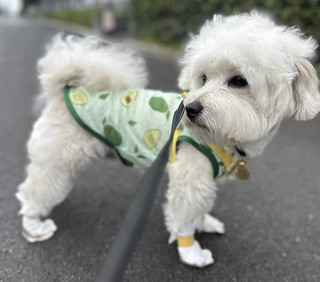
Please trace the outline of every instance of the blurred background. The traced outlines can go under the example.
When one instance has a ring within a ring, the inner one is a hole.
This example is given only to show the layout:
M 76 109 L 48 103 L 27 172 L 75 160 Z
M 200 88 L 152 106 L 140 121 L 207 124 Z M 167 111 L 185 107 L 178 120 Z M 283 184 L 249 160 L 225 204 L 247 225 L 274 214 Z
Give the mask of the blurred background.
M 299 27 L 308 35 L 312 35 L 319 43 L 320 35 L 320 0 L 286 0 L 282 1 L 270 0 L 248 0 L 244 1 L 230 0 L 192 0 L 182 1 L 160 0 L 156 1 L 142 0 L 0 0 L 0 9 L 4 14 L 33 16 L 37 18 L 45 17 L 82 25 L 91 28 L 98 29 L 107 34 L 124 33 L 128 36 L 179 50 L 181 46 L 191 32 L 196 32 L 206 19 L 211 18 L 214 13 L 221 13 L 225 15 L 249 11 L 254 8 L 272 15 L 279 23 L 291 26 L 295 25 Z M 319 69 L 319 57 L 315 62 Z
M 320 0 L 243 0 L 180 0 L 0 0 L 0 282 L 49 282 L 94 281 L 120 226 L 143 172 L 125 167 L 115 160 L 95 160 L 86 171 L 81 172 L 75 181 L 74 189 L 66 200 L 55 209 L 50 216 L 60 227 L 54 237 L 42 243 L 29 244 L 22 238 L 20 219 L 18 215 L 19 205 L 14 195 L 18 186 L 24 179 L 27 160 L 26 144 L 37 116 L 32 111 L 35 96 L 41 91 L 37 77 L 36 63 L 44 54 L 46 45 L 57 32 L 64 31 L 83 34 L 97 34 L 109 40 L 119 41 L 133 46 L 146 60 L 149 76 L 149 88 L 177 92 L 178 62 L 190 33 L 197 32 L 202 24 L 215 13 L 230 14 L 249 11 L 254 8 L 269 14 L 280 24 L 299 26 L 303 31 L 320 41 Z M 226 224 L 225 236 L 197 234 L 202 246 L 213 251 L 214 265 L 201 270 L 186 267 L 179 262 L 175 246 L 167 245 L 168 235 L 163 223 L 162 207 L 167 186 L 166 176 L 159 190 L 157 198 L 141 240 L 125 273 L 123 281 L 134 282 L 205 282 L 209 281 L 224 282 L 320 282 L 320 165 L 320 115 L 311 121 L 299 122 L 286 118 L 274 139 L 260 157 L 250 160 L 248 164 L 252 176 L 247 182 L 237 181 L 220 187 L 213 214 Z M 319 56 L 314 62 L 320 72 Z

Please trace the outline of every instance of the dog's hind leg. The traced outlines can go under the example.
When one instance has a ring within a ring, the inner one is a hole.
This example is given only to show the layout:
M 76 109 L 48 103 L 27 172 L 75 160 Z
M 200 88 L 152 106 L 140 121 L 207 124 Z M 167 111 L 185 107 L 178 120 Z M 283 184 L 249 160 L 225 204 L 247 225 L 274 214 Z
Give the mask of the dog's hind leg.
M 23 234 L 26 240 L 30 242 L 42 241 L 48 239 L 53 235 L 57 228 L 51 219 L 42 220 L 41 218 L 47 216 L 54 207 L 65 199 L 72 187 L 72 181 L 77 172 L 87 164 L 88 164 L 91 157 L 97 157 L 103 155 L 106 149 L 98 140 L 88 135 L 77 125 L 68 112 L 59 112 L 59 107 L 51 110 L 47 108 L 39 119 L 35 124 L 31 137 L 28 143 L 28 150 L 30 162 L 27 168 L 27 176 L 25 180 L 19 187 L 16 195 L 21 203 L 21 208 L 20 213 L 22 216 Z
M 199 243 L 194 237 L 196 230 L 201 228 L 204 231 L 223 233 L 224 229 L 223 223 L 214 220 L 214 218 L 207 213 L 212 209 L 214 202 L 216 191 L 216 185 L 213 178 L 213 169 L 208 159 L 191 145 L 187 143 L 181 143 L 178 152 L 176 161 L 169 166 L 169 188 L 167 194 L 167 203 L 165 206 L 165 216 L 167 228 L 171 235 L 169 241 L 172 242 L 177 238 L 179 256 L 182 261 L 187 264 L 198 267 L 203 267 L 213 263 L 213 259 L 211 251 L 206 249 L 202 249 Z M 205 221 L 202 220 L 205 214 Z

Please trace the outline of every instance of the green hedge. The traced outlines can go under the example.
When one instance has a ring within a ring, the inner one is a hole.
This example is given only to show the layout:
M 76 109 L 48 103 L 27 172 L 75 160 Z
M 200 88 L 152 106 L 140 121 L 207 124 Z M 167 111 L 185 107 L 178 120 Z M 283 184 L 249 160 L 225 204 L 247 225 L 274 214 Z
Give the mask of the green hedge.
M 134 24 L 134 32 L 136 36 L 148 38 L 152 38 L 153 40 L 163 44 L 170 44 L 180 42 L 186 38 L 190 32 L 197 32 L 206 19 L 210 19 L 214 13 L 218 13 L 226 15 L 243 12 L 248 12 L 254 8 L 269 13 L 274 16 L 278 23 L 289 25 L 297 25 L 306 33 L 313 36 L 320 42 L 320 0 L 287 0 L 283 1 L 271 0 L 248 0 L 244 1 L 234 0 L 187 0 L 183 1 L 163 0 L 152 1 L 148 0 L 131 0 L 131 8 L 130 6 L 131 17 Z
M 64 22 L 78 24 L 86 27 L 93 28 L 95 23 L 94 22 L 92 18 L 93 14 L 95 13 L 98 18 L 96 19 L 99 21 L 101 16 L 102 8 L 100 7 L 94 9 L 89 7 L 89 8 L 74 10 L 69 9 L 65 10 L 55 10 L 48 12 L 41 12 L 41 11 L 35 16 L 42 17 L 47 17 L 62 21 Z
M 92 9 L 85 9 L 83 10 L 75 10 L 59 11 L 53 12 L 49 14 L 49 16 L 61 21 L 70 22 L 88 27 L 92 27 L 91 17 L 92 11 Z
M 117 14 L 118 22 L 123 23 L 127 21 L 130 32 L 133 36 L 167 46 L 179 48 L 180 44 L 187 39 L 189 33 L 197 33 L 201 25 L 214 14 L 220 14 L 227 15 L 249 11 L 254 9 L 271 14 L 279 24 L 283 24 L 291 26 L 295 25 L 301 28 L 308 35 L 312 35 L 320 44 L 320 0 L 286 0 L 282 1 L 272 0 L 246 0 L 242 1 L 236 0 L 159 0 L 155 1 L 145 0 L 129 0 L 129 4 L 128 9 Z M 81 10 L 72 10 L 51 12 L 48 16 L 67 22 L 71 22 L 87 26 L 92 28 L 92 8 L 88 8 Z M 96 13 L 101 14 L 103 7 L 95 8 Z M 318 69 L 320 72 L 320 56 L 318 59 Z

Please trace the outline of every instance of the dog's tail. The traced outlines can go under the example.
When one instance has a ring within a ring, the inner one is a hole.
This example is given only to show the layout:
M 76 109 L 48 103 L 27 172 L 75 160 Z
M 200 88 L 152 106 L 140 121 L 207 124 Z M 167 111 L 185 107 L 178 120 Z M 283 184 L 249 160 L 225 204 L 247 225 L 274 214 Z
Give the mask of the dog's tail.
M 44 91 L 43 95 L 45 99 L 61 99 L 64 87 L 67 85 L 76 86 L 81 86 L 95 90 L 99 90 L 117 88 L 121 88 L 144 87 L 147 82 L 147 78 L 144 60 L 131 50 L 122 46 L 119 44 L 109 43 L 93 36 L 84 37 L 73 35 L 57 34 L 47 49 L 47 54 L 38 62 L 39 77 Z

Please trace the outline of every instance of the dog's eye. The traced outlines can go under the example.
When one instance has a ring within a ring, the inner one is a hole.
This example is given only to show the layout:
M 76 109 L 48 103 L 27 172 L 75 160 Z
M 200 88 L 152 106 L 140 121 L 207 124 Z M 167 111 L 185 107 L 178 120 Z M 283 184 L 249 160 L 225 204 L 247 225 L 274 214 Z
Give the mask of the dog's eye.
M 235 76 L 230 79 L 229 78 L 228 85 L 229 86 L 237 88 L 241 88 L 244 87 L 248 85 L 248 83 L 246 79 L 240 76 Z
M 202 84 L 205 85 L 207 81 L 207 77 L 204 73 L 201 78 L 202 80 Z

